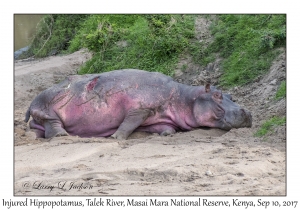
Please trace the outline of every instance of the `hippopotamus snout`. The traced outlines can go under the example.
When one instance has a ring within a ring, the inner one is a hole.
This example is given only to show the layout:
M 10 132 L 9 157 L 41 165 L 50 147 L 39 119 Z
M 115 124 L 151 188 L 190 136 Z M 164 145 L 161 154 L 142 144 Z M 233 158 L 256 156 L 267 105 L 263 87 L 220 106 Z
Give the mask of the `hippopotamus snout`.
M 252 125 L 252 117 L 251 112 L 243 108 L 239 108 L 232 111 L 227 111 L 224 118 L 224 125 L 223 129 L 229 130 L 232 128 L 251 127 Z
M 241 113 L 244 117 L 244 122 L 242 123 L 242 127 L 251 127 L 252 125 L 252 117 L 251 112 L 245 109 L 241 108 L 240 111 L 241 109 Z

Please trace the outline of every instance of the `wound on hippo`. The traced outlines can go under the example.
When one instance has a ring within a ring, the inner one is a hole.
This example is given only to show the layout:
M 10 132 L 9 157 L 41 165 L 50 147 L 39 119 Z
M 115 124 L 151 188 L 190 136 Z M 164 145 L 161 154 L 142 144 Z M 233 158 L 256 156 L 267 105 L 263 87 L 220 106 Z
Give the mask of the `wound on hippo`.
M 143 131 L 151 133 L 157 133 L 161 135 L 169 135 L 179 131 L 189 131 L 196 128 L 203 127 L 207 127 L 218 128 L 228 130 L 232 128 L 251 127 L 252 123 L 251 113 L 231 100 L 231 96 L 222 92 L 209 84 L 202 86 L 191 86 L 179 83 L 175 81 L 170 77 L 156 72 L 149 72 L 141 70 L 128 69 L 106 72 L 101 74 L 79 75 L 69 77 L 65 80 L 41 92 L 32 102 L 26 114 L 26 122 L 31 117 L 33 118 L 29 124 L 30 128 L 36 132 L 38 138 L 51 138 L 56 136 L 73 135 L 77 135 L 81 137 L 107 137 L 111 136 L 118 139 L 127 139 L 130 134 L 135 131 Z M 72 82 L 67 91 L 65 88 L 66 84 L 70 84 L 70 80 Z
M 97 83 L 98 77 L 96 77 L 90 81 L 87 85 L 86 87 L 87 91 L 89 91 L 93 90 L 95 86 Z

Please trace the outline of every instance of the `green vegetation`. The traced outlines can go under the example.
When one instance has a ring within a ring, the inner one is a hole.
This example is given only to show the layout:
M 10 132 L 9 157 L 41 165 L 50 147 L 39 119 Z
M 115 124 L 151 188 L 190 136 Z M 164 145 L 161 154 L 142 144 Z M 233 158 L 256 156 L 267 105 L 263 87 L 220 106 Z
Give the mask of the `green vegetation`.
M 43 19 L 38 24 L 36 33 L 31 42 L 30 48 L 23 57 L 31 57 L 29 56 L 43 57 L 51 55 L 51 53 L 64 53 L 69 46 L 69 42 L 75 35 L 80 27 L 82 22 L 89 16 L 87 15 L 68 15 L 57 14 L 53 15 L 45 15 Z
M 156 15 L 152 14 L 144 15 L 100 15 L 64 15 L 56 14 L 54 15 L 46 15 L 40 23 L 36 34 L 33 39 L 30 49 L 26 56 L 44 57 L 56 53 L 70 53 L 84 47 L 93 52 L 93 58 L 80 69 L 80 74 L 105 72 L 117 69 L 134 68 L 160 72 L 172 76 L 180 54 L 192 54 L 194 62 L 205 66 L 216 59 L 217 55 L 224 58 L 222 64 L 223 74 L 221 78 L 221 86 L 233 86 L 246 84 L 267 71 L 278 52 L 278 48 L 286 45 L 286 15 L 217 15 L 211 26 L 211 32 L 215 39 L 209 44 L 196 40 L 194 26 L 197 15 Z M 207 14 L 204 18 L 211 18 Z
M 276 49 L 286 45 L 286 15 L 218 15 L 218 18 L 212 23 L 211 30 L 215 40 L 207 47 L 202 43 L 196 43 L 190 46 L 195 62 L 206 65 L 210 62 L 214 61 L 217 52 L 224 60 L 222 64 L 224 72 L 221 78 L 221 85 L 228 86 L 242 85 L 250 82 L 258 76 L 266 72 L 270 67 L 272 62 L 278 53 Z
M 80 74 L 104 72 L 119 69 L 134 68 L 161 72 L 168 75 L 172 75 L 179 56 L 189 45 L 189 39 L 194 38 L 194 20 L 195 16 L 189 15 L 92 15 L 83 23 L 83 27 L 71 42 L 70 47 L 71 52 L 75 51 L 83 47 L 87 48 L 94 53 L 93 58 L 84 65 L 80 71 Z
M 260 137 L 265 136 L 267 133 L 272 131 L 275 126 L 277 126 L 282 125 L 286 123 L 286 117 L 282 117 L 282 118 L 276 116 L 274 117 L 273 117 L 269 120 L 264 123 L 261 127 L 255 134 L 255 136 Z
M 275 94 L 275 99 L 279 99 L 287 97 L 286 96 L 286 81 L 282 81 L 284 82 L 281 82 L 279 89 L 277 91 L 276 96 Z

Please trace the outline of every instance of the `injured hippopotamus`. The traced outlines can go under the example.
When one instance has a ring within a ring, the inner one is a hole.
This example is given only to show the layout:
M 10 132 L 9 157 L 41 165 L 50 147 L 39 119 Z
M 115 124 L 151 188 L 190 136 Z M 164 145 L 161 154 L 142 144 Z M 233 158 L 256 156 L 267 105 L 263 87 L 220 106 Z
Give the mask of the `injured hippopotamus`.
M 111 136 L 118 139 L 125 139 L 134 131 L 143 131 L 165 135 L 173 134 L 177 131 L 188 131 L 202 126 L 218 128 L 228 130 L 232 128 L 251 127 L 252 121 L 251 113 L 232 101 L 230 95 L 225 94 L 210 85 L 202 86 L 189 86 L 175 82 L 172 78 L 163 74 L 131 69 L 119 70 L 99 74 L 81 75 L 68 76 L 65 80 L 42 92 L 33 100 L 27 112 L 25 121 L 28 122 L 31 114 L 33 120 L 30 121 L 30 128 L 34 129 L 38 137 L 49 138 L 56 136 L 71 135 L 77 135 L 81 137 L 88 137 Z

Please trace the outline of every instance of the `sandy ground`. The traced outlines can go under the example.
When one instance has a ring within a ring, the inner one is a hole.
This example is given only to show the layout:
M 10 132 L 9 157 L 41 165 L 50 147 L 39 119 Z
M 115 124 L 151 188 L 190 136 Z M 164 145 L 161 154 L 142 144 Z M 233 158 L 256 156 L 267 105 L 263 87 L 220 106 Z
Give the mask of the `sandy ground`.
M 39 61 L 23 62 L 19 61 L 15 62 L 14 123 L 15 132 L 14 173 L 14 195 L 186 195 L 286 195 L 286 126 L 277 127 L 268 135 L 264 138 L 257 138 L 252 136 L 264 121 L 274 115 L 284 116 L 286 112 L 285 99 L 277 101 L 272 99 L 276 92 L 281 80 L 285 79 L 285 56 L 284 51 L 274 63 L 268 74 L 243 88 L 238 87 L 225 91 L 231 93 L 238 103 L 251 111 L 253 115 L 253 128 L 232 129 L 228 132 L 217 129 L 199 129 L 166 137 L 139 132 L 132 134 L 128 140 L 121 141 L 109 138 L 80 138 L 75 136 L 55 137 L 50 140 L 40 139 L 35 139 L 35 135 L 24 121 L 26 111 L 31 102 L 38 93 L 63 79 L 66 75 L 75 74 L 81 64 L 90 58 L 89 54 L 81 50 L 70 55 L 51 57 Z M 213 81 L 217 81 L 218 74 L 218 64 L 214 64 L 207 68 L 214 73 L 207 73 L 205 69 L 189 70 L 189 64 L 186 72 L 180 72 L 176 79 L 189 84 L 201 83 L 207 77 L 211 77 Z

